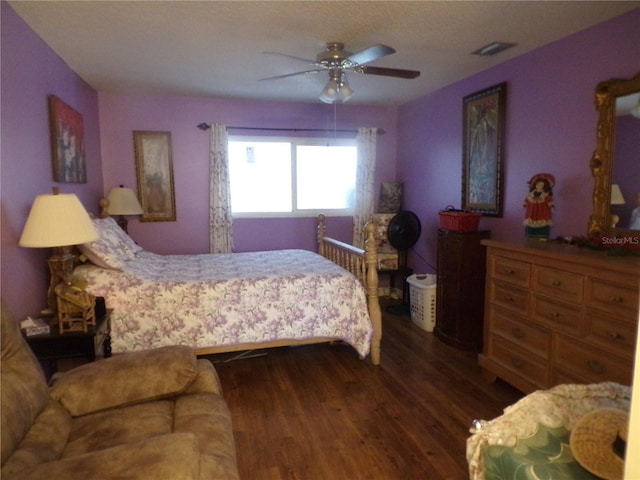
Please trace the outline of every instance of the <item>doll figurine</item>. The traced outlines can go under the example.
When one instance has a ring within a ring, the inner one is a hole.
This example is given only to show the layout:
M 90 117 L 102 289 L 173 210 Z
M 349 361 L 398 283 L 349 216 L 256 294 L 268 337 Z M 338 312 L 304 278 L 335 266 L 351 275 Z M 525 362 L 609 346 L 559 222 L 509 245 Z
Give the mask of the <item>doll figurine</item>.
M 526 210 L 525 215 L 525 219 L 523 223 L 526 235 L 531 238 L 542 239 L 548 239 L 552 222 L 551 217 L 552 210 L 554 206 L 552 191 L 555 181 L 554 177 L 551 174 L 541 173 L 533 176 L 528 182 L 529 188 L 529 193 L 525 199 L 524 206 Z

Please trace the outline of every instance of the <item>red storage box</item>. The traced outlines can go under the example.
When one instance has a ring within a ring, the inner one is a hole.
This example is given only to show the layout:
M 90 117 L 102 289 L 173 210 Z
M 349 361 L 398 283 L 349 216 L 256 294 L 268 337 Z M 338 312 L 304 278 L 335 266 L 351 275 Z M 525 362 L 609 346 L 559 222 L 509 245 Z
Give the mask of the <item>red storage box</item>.
M 447 209 L 439 212 L 440 228 L 453 231 L 467 232 L 470 231 L 477 231 L 481 214 L 472 212 L 467 212 L 453 209 L 453 207 L 447 207 Z

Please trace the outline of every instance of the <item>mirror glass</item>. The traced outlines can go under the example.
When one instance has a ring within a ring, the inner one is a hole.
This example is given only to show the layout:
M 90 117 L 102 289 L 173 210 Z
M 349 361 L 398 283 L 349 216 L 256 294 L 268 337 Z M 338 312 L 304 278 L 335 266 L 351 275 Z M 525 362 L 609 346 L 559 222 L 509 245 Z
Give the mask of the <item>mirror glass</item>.
M 616 109 L 614 147 L 614 155 L 612 169 L 612 181 L 611 222 L 613 228 L 640 230 L 640 92 L 618 97 L 616 101 Z
M 590 163 L 594 180 L 593 209 L 588 228 L 588 235 L 593 236 L 640 237 L 640 74 L 630 79 L 614 79 L 599 83 L 595 93 L 595 101 L 599 114 L 597 130 L 597 146 Z

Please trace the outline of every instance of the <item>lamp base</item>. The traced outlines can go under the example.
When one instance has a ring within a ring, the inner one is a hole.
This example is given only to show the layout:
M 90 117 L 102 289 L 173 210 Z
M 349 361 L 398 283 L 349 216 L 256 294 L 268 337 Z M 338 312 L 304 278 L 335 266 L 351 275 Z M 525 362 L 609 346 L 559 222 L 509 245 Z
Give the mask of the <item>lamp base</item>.
M 50 282 L 47 294 L 48 298 L 48 308 L 54 315 L 57 311 L 57 299 L 55 291 L 55 287 L 61 283 L 70 283 L 77 256 L 73 253 L 71 245 L 62 247 L 54 247 L 52 256 L 48 260 L 48 264 L 50 272 Z
M 616 227 L 620 220 L 620 218 L 617 214 L 613 214 L 613 212 L 610 216 L 611 228 L 616 228 Z
M 122 215 L 120 215 L 116 220 L 117 224 L 123 229 L 125 233 L 128 233 L 127 226 L 128 228 L 128 222 L 124 216 Z

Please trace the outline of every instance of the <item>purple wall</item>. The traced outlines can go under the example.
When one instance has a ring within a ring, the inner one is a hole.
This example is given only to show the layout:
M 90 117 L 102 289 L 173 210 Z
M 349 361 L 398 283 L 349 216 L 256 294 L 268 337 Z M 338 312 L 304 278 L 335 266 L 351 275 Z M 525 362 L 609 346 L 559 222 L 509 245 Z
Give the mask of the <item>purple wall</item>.
M 333 107 L 320 104 L 271 103 L 211 98 L 97 94 L 61 61 L 4 2 L 0 0 L 1 18 L 1 216 L 2 226 L 1 296 L 17 316 L 35 313 L 44 306 L 47 278 L 45 250 L 20 248 L 16 245 L 34 197 L 51 190 L 52 180 L 46 95 L 55 94 L 80 112 L 84 117 L 89 184 L 60 184 L 62 191 L 76 193 L 87 209 L 96 212 L 99 199 L 115 185 L 135 186 L 132 130 L 171 130 L 178 220 L 173 222 L 142 223 L 130 220 L 130 232 L 145 248 L 162 253 L 206 252 L 208 248 L 207 221 L 207 169 L 208 133 L 195 128 L 198 123 L 219 121 L 232 125 L 326 128 L 333 127 Z M 397 109 L 390 107 L 337 106 L 337 129 L 377 125 L 388 133 L 379 137 L 377 181 L 405 181 L 405 207 L 416 212 L 422 220 L 424 233 L 415 251 L 435 265 L 435 236 L 438 210 L 447 204 L 460 204 L 461 146 L 461 102 L 464 95 L 506 80 L 509 86 L 507 114 L 505 216 L 500 219 L 483 219 L 481 226 L 492 230 L 495 239 L 521 238 L 522 202 L 530 174 L 545 170 L 557 175 L 555 234 L 584 234 L 589 213 L 592 184 L 588 163 L 594 147 L 596 114 L 593 104 L 593 90 L 598 81 L 616 76 L 627 77 L 640 70 L 639 38 L 640 11 L 636 11 L 471 77 Z M 236 246 L 239 251 L 289 247 L 315 249 L 314 219 L 266 219 L 235 221 Z M 329 232 L 341 239 L 350 241 L 351 219 L 329 219 Z M 416 270 L 428 269 L 413 255 L 410 261 Z
M 541 172 L 553 173 L 556 179 L 554 194 L 556 206 L 552 236 L 585 235 L 590 212 L 593 182 L 588 164 L 595 147 L 597 114 L 593 102 L 595 86 L 600 81 L 615 77 L 629 78 L 640 71 L 640 8 L 632 12 L 516 58 L 400 107 L 398 115 L 397 179 L 405 181 L 405 205 L 421 218 L 424 232 L 414 251 L 432 264 L 436 265 L 437 212 L 448 204 L 461 206 L 462 124 L 462 97 L 502 82 L 508 83 L 505 146 L 504 218 L 482 218 L 480 228 L 492 230 L 492 238 L 506 241 L 519 240 L 524 237 L 522 203 L 527 193 L 526 183 L 533 174 Z M 409 263 L 417 271 L 429 271 L 428 266 L 416 255 L 411 255 Z
M 58 184 L 62 193 L 76 193 L 86 208 L 98 201 L 102 192 L 102 170 L 101 166 L 97 95 L 19 18 L 8 4 L 0 1 L 1 41 L 1 144 L 0 151 L 1 173 L 0 189 L 1 195 L 1 296 L 15 316 L 21 317 L 26 314 L 35 315 L 45 306 L 48 282 L 46 260 L 50 253 L 47 249 L 33 249 L 21 248 L 17 244 L 34 198 L 39 194 L 52 192 L 53 180 L 50 147 L 47 96 L 53 93 L 82 114 L 85 130 L 86 167 L 89 180 L 87 184 Z
M 159 253 L 204 253 L 209 251 L 208 220 L 208 179 L 209 133 L 196 128 L 196 124 L 217 122 L 232 126 L 284 128 L 333 128 L 334 106 L 318 103 L 280 103 L 237 100 L 203 97 L 122 95 L 109 93 L 99 93 L 101 135 L 105 194 L 118 183 L 136 188 L 136 182 L 132 130 L 171 131 L 177 216 L 176 222 L 139 222 L 136 218 L 129 220 L 129 234 L 147 250 Z M 314 222 L 309 219 L 237 219 L 234 223 L 234 235 L 236 251 L 246 251 L 287 248 L 316 249 Z M 336 129 L 354 129 L 365 126 L 378 127 L 388 132 L 378 137 L 377 181 L 391 181 L 395 180 L 396 120 L 396 108 L 337 105 Z M 343 218 L 331 233 L 343 240 L 350 240 L 351 220 Z

